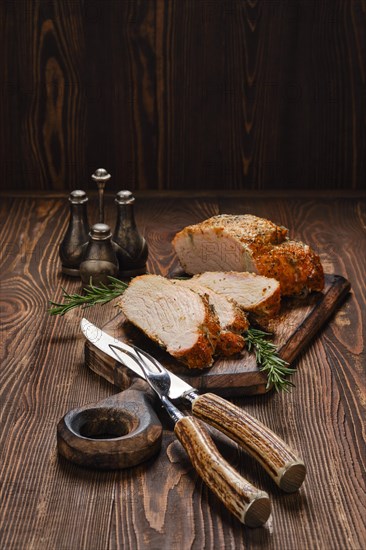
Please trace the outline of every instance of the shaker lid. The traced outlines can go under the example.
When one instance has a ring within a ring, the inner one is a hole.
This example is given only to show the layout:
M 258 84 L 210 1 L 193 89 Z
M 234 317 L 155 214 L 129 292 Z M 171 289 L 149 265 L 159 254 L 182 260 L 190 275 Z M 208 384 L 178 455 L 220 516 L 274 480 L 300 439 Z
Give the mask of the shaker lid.
M 122 190 L 117 193 L 115 201 L 118 204 L 129 204 L 134 203 L 135 199 L 131 191 L 127 190 Z
M 93 240 L 106 240 L 110 238 L 112 236 L 110 227 L 106 224 L 102 223 L 95 223 L 91 228 L 90 235 Z
M 92 177 L 93 180 L 100 183 L 108 181 L 110 178 L 111 180 L 111 175 L 103 168 L 98 168 L 91 177 Z
M 70 193 L 69 200 L 72 204 L 80 204 L 84 203 L 88 201 L 85 191 L 81 190 L 75 190 Z

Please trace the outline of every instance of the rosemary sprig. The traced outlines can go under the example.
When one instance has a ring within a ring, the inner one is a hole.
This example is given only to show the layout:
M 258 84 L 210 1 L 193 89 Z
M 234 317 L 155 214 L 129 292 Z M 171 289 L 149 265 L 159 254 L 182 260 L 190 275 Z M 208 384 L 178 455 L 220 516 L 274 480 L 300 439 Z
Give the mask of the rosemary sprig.
M 287 362 L 278 356 L 276 345 L 266 339 L 270 334 L 260 330 L 252 328 L 249 328 L 245 334 L 245 338 L 249 352 L 254 348 L 256 359 L 261 371 L 266 373 L 268 377 L 267 385 L 267 389 L 273 385 L 277 392 L 281 390 L 287 392 L 295 385 L 285 377 L 287 376 L 285 375 L 294 373 L 295 369 L 288 368 L 288 362 Z
M 50 315 L 65 315 L 70 310 L 80 306 L 84 309 L 99 304 L 104 304 L 123 294 L 128 285 L 116 278 L 109 276 L 110 284 L 108 286 L 102 283 L 98 286 L 94 286 L 91 282 L 88 287 L 85 288 L 85 295 L 75 294 L 70 294 L 62 287 L 64 303 L 58 303 L 50 300 L 50 305 L 52 306 L 48 311 Z

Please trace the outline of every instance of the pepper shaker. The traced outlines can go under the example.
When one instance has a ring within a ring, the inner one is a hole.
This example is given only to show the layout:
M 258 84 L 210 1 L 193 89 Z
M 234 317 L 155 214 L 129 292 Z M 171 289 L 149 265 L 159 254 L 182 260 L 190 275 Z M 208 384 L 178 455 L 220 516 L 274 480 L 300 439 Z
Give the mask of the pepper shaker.
M 148 255 L 148 249 L 147 244 L 144 238 L 139 232 L 136 225 L 134 215 L 134 205 L 135 199 L 131 192 L 127 190 L 118 191 L 115 201 L 117 206 L 117 216 L 116 225 L 113 236 L 113 241 L 117 244 L 116 251 L 119 264 L 119 275 L 125 277 L 138 275 L 146 273 L 146 263 Z
M 79 267 L 88 239 L 89 226 L 87 216 L 87 203 L 88 199 L 85 192 L 81 190 L 73 190 L 69 196 L 70 208 L 70 217 L 68 227 L 59 248 L 59 253 L 62 265 L 62 272 L 67 275 L 77 277 L 79 276 Z
M 106 182 L 111 179 L 111 175 L 103 168 L 98 168 L 95 172 L 91 177 L 97 184 L 98 188 L 99 210 L 99 223 L 104 223 L 104 190 Z
M 118 261 L 111 240 L 112 235 L 109 225 L 98 223 L 93 225 L 89 234 L 89 242 L 86 249 L 84 258 L 80 265 L 80 275 L 84 284 L 89 285 L 91 281 L 93 285 L 98 285 L 101 283 L 108 285 L 110 283 L 108 276 L 116 277 L 118 273 Z

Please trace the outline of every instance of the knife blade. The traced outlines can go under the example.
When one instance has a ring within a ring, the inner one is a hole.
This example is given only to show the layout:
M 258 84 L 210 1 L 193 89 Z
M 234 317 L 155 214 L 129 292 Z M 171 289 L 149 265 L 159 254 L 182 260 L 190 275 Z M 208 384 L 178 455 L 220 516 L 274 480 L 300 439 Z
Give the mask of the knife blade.
M 288 445 L 266 426 L 246 412 L 225 399 L 211 393 L 199 394 L 197 390 L 169 371 L 171 382 L 169 393 L 169 399 L 186 398 L 191 404 L 193 415 L 208 423 L 235 441 L 254 458 L 258 461 L 281 489 L 290 493 L 299 489 L 305 479 L 306 471 L 304 463 Z M 109 335 L 88 321 L 84 317 L 81 322 L 81 328 L 84 336 L 100 350 L 115 359 L 115 355 L 110 346 L 117 345 L 132 354 L 136 354 L 135 348 Z M 125 357 L 123 364 L 142 378 L 146 379 L 143 372 L 132 358 Z M 150 361 L 148 353 L 143 351 L 146 361 Z
M 118 344 L 118 345 L 137 357 L 134 347 L 127 344 L 109 335 L 83 317 L 80 324 L 81 329 L 86 339 L 92 343 L 100 350 L 114 359 L 117 359 L 109 346 Z M 174 400 L 183 397 L 195 389 L 180 378 L 169 371 L 169 373 L 171 380 L 171 386 L 169 392 L 169 398 Z M 124 365 L 134 372 L 143 379 L 146 379 L 144 373 L 134 360 L 125 355 Z M 148 354 L 144 352 L 145 359 L 149 362 Z

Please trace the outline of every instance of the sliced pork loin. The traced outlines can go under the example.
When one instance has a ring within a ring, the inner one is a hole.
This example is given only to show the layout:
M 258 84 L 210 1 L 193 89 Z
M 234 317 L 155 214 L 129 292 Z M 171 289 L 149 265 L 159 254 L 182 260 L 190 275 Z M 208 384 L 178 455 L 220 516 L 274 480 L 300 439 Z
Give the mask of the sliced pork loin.
M 251 215 L 217 215 L 198 224 L 186 227 L 176 235 L 173 241 L 173 245 L 183 268 L 189 274 L 195 274 L 210 271 L 236 271 L 252 272 L 275 278 L 280 282 L 282 295 L 295 295 L 307 290 L 319 291 L 323 289 L 324 283 L 324 276 L 319 257 L 306 245 L 300 242 L 288 240 L 288 230 L 268 220 Z
M 245 272 L 207 272 L 196 276 L 192 279 L 199 283 L 199 284 L 227 297 L 236 302 L 240 308 L 257 316 L 266 316 L 270 317 L 274 316 L 279 312 L 281 295 L 279 282 L 275 279 Z
M 245 347 L 245 341 L 242 334 L 249 328 L 249 324 L 246 315 L 243 310 L 239 308 L 237 304 L 225 296 L 214 291 L 207 287 L 202 286 L 195 278 L 187 280 L 179 280 L 173 281 L 176 285 L 191 289 L 203 297 L 207 297 L 209 304 L 214 310 L 218 317 L 220 325 L 220 332 L 216 348 L 216 352 L 226 356 L 230 356 L 240 352 Z
M 166 349 L 168 353 L 184 363 L 190 368 L 203 368 L 211 366 L 213 362 L 213 357 L 220 332 L 220 327 L 217 315 L 210 308 L 207 298 L 201 296 L 187 287 L 175 285 L 172 281 L 158 275 L 143 275 L 133 279 L 122 296 L 119 305 L 129 321 L 144 332 L 147 336 Z

